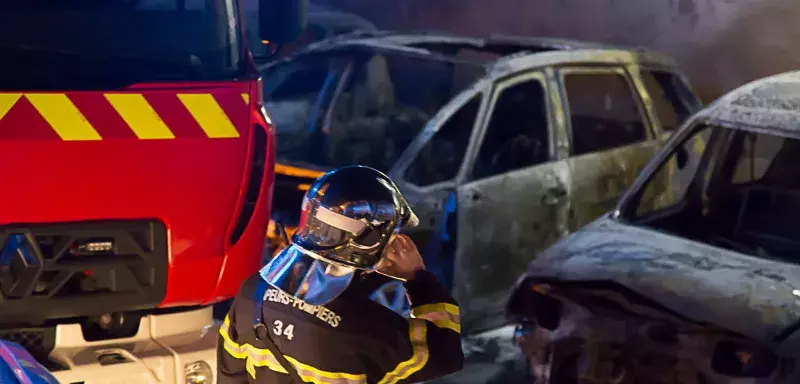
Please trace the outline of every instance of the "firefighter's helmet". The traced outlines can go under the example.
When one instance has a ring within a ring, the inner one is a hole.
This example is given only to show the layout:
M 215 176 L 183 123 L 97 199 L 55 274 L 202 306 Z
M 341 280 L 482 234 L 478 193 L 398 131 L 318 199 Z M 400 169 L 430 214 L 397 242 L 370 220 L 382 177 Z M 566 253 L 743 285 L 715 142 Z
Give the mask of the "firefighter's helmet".
M 386 247 L 393 235 L 403 228 L 416 226 L 418 221 L 406 200 L 388 176 L 373 168 L 362 166 L 347 166 L 329 172 L 317 179 L 307 192 L 302 202 L 300 223 L 291 240 L 291 244 L 272 259 L 261 271 L 261 275 L 266 281 L 296 298 L 313 305 L 322 305 L 334 299 L 349 285 L 357 271 L 374 271 L 382 257 Z

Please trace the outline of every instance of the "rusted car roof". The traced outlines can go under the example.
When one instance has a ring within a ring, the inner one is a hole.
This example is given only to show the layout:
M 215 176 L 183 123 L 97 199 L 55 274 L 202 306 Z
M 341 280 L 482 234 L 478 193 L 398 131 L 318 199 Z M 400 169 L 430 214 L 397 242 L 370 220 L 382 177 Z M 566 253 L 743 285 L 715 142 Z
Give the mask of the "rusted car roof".
M 260 68 L 262 71 L 278 63 L 290 61 L 304 55 L 362 50 L 392 53 L 480 65 L 486 67 L 489 72 L 511 72 L 524 68 L 551 65 L 562 63 L 611 63 L 638 62 L 663 67 L 675 67 L 674 60 L 666 55 L 639 48 L 626 48 L 599 43 L 557 38 L 498 35 L 492 35 L 485 37 L 471 37 L 432 32 L 405 33 L 389 31 L 355 31 L 319 41 L 308 45 L 291 56 Z M 501 57 L 492 60 L 466 59 L 456 57 L 454 53 L 460 50 L 469 50 L 496 54 Z
M 744 85 L 730 92 L 718 99 L 697 115 L 695 119 L 703 120 L 721 125 L 793 137 L 800 138 L 800 71 L 792 71 L 760 79 Z

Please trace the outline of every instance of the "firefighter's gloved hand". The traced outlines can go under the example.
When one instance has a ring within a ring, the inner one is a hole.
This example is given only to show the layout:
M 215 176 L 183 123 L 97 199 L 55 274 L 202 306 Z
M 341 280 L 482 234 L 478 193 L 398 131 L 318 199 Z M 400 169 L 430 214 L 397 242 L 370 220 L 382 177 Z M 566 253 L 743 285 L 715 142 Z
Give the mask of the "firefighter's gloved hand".
M 407 281 L 412 279 L 417 271 L 426 269 L 422 257 L 413 241 L 406 235 L 402 234 L 398 234 L 391 239 L 387 247 L 384 256 L 379 263 L 377 270 L 381 273 L 390 276 L 396 277 Z

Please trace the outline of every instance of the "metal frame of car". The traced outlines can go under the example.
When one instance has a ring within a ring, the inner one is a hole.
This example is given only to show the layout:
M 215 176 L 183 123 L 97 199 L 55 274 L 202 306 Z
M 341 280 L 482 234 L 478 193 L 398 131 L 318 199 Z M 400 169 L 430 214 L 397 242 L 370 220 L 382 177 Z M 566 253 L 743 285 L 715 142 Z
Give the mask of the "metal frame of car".
M 498 35 L 485 38 L 477 38 L 425 33 L 402 34 L 389 31 L 355 31 L 313 43 L 288 57 L 260 66 L 259 71 L 263 72 L 308 55 L 361 51 L 368 53 L 400 54 L 405 56 L 428 60 L 437 60 L 454 63 L 481 65 L 487 68 L 485 76 L 456 96 L 431 119 L 394 164 L 388 173 L 395 181 L 412 190 L 423 193 L 456 186 L 464 182 L 468 172 L 466 159 L 474 159 L 474 153 L 482 140 L 485 128 L 479 125 L 473 133 L 460 170 L 453 179 L 425 186 L 418 186 L 405 180 L 403 174 L 425 144 L 453 114 L 480 92 L 484 92 L 476 123 L 485 125 L 487 103 L 492 95 L 497 92 L 496 85 L 508 77 L 520 76 L 529 71 L 544 71 L 546 81 L 544 85 L 551 86 L 555 82 L 561 100 L 551 100 L 552 105 L 549 113 L 558 113 L 562 116 L 552 116 L 557 131 L 555 135 L 551 132 L 552 144 L 557 148 L 551 148 L 558 160 L 570 157 L 571 139 L 571 130 L 567 121 L 568 105 L 563 89 L 563 68 L 590 67 L 615 67 L 614 71 L 623 74 L 637 92 L 637 101 L 643 115 L 659 132 L 650 132 L 650 139 L 658 138 L 662 132 L 660 123 L 650 100 L 643 100 L 640 95 L 648 95 L 639 72 L 643 69 L 665 70 L 678 76 L 687 84 L 684 76 L 676 71 L 674 59 L 659 53 L 636 49 L 625 49 L 593 43 L 562 39 L 507 36 Z M 467 48 L 491 51 L 493 46 L 504 47 L 516 52 L 494 61 L 484 62 L 463 60 L 429 49 L 418 47 L 426 44 Z M 336 99 L 341 92 L 339 83 L 332 98 Z M 340 77 L 340 83 L 347 80 L 347 75 Z
M 487 130 L 494 102 L 506 86 L 535 78 L 539 80 L 547 93 L 549 149 L 551 163 L 577 157 L 571 155 L 571 131 L 567 96 L 564 90 L 563 77 L 566 72 L 609 72 L 623 75 L 628 83 L 644 123 L 651 124 L 644 142 L 660 140 L 665 136 L 640 72 L 645 69 L 666 71 L 678 77 L 687 84 L 684 77 L 678 72 L 672 59 L 660 54 L 641 50 L 616 48 L 598 44 L 556 39 L 496 36 L 485 38 L 462 37 L 427 33 L 402 34 L 391 32 L 369 32 L 359 31 L 314 43 L 288 57 L 261 67 L 262 72 L 304 57 L 325 56 L 338 53 L 395 54 L 407 57 L 471 65 L 484 68 L 484 75 L 454 97 L 431 118 L 389 169 L 388 174 L 412 201 L 425 202 L 425 210 L 441 210 L 444 195 L 474 181 L 471 177 L 472 168 Z M 476 97 L 480 97 L 480 105 L 474 120 L 468 144 L 456 175 L 452 179 L 421 186 L 410 182 L 405 175 L 423 148 L 452 116 Z M 460 49 L 486 51 L 497 54 L 499 58 L 492 60 L 464 60 L 449 54 L 448 50 L 455 51 Z M 334 99 L 341 93 L 341 83 L 349 76 L 340 74 L 340 83 L 335 87 Z M 435 228 L 435 218 L 428 216 L 430 228 Z
M 531 283 L 543 283 L 534 290 L 543 296 L 558 297 L 563 306 L 579 305 L 593 312 L 590 295 L 578 302 L 556 290 L 568 287 L 583 289 L 595 295 L 612 299 L 622 306 L 641 303 L 645 306 L 609 316 L 600 310 L 583 319 L 568 316 L 579 312 L 574 308 L 562 310 L 559 323 L 567 325 L 548 328 L 548 332 L 578 345 L 585 339 L 603 353 L 603 344 L 609 342 L 616 348 L 645 350 L 646 338 L 619 340 L 615 327 L 604 325 L 605 320 L 617 321 L 631 314 L 644 315 L 645 320 L 666 319 L 672 329 L 683 326 L 690 330 L 688 337 L 665 351 L 668 359 L 684 372 L 692 372 L 692 367 L 680 360 L 693 362 L 708 382 L 743 381 L 797 383 L 800 373 L 784 367 L 796 361 L 800 337 L 797 304 L 799 267 L 795 261 L 743 253 L 735 249 L 717 245 L 689 235 L 646 224 L 682 210 L 685 198 L 637 218 L 626 215 L 634 212 L 650 183 L 676 154 L 676 148 L 708 128 L 713 130 L 694 169 L 689 167 L 691 183 L 730 185 L 732 172 L 728 156 L 736 130 L 800 141 L 800 70 L 759 79 L 735 89 L 686 120 L 648 164 L 621 199 L 615 211 L 545 251 L 528 268 L 514 293 L 531 292 Z M 748 361 L 768 361 L 774 356 L 774 364 L 751 366 L 745 361 L 718 369 L 713 362 L 722 342 L 748 352 Z M 547 364 L 559 365 L 559 357 L 550 357 Z M 523 307 L 534 308 L 530 301 L 518 301 Z M 550 350 L 559 348 L 545 342 L 540 344 Z M 652 316 L 652 309 L 661 312 L 662 316 Z M 704 198 L 714 201 L 713 192 Z M 541 351 L 528 349 L 531 356 Z M 533 318 L 525 315 L 514 321 Z M 658 379 L 638 376 L 640 380 Z M 593 285 L 602 279 L 603 285 Z

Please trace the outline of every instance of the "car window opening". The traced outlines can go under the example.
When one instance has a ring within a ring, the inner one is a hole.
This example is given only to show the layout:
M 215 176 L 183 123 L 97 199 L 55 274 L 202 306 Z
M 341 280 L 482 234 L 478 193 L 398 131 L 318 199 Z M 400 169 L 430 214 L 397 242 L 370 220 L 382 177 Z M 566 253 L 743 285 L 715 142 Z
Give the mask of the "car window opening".
M 620 147 L 643 141 L 647 138 L 647 124 L 636 100 L 637 95 L 625 77 L 618 73 L 604 73 L 567 73 L 564 77 L 564 86 L 569 104 L 572 148 L 572 154 L 576 156 Z
M 458 174 L 467 151 L 470 140 L 481 103 L 482 93 L 478 93 L 451 115 L 419 152 L 413 162 L 406 171 L 405 178 L 412 183 L 419 186 L 426 186 L 454 179 Z
M 549 158 L 549 146 L 548 113 L 545 90 L 539 79 L 532 79 L 511 86 L 502 90 L 494 105 L 485 134 L 472 171 L 472 179 L 482 179 L 547 162 Z
M 642 188 L 623 204 L 623 219 L 638 224 L 704 243 L 759 257 L 800 262 L 797 255 L 800 250 L 800 192 L 800 174 L 795 166 L 800 160 L 800 139 L 714 126 L 700 126 L 678 145 L 673 148 L 671 154 Z
M 694 97 L 691 92 L 678 75 L 667 71 L 655 70 L 641 70 L 641 77 L 650 97 L 653 107 L 660 122 L 662 130 L 670 132 L 674 131 L 680 127 L 681 123 L 687 119 L 690 115 L 698 109 L 699 104 Z

